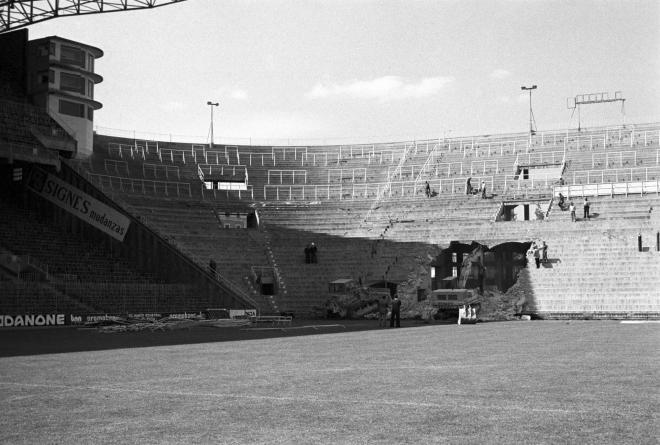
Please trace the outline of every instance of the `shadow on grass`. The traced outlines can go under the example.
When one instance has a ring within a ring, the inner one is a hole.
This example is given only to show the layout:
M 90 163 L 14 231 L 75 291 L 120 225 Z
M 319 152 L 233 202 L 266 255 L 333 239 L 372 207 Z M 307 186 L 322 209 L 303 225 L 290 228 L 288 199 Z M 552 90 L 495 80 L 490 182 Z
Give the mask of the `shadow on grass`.
M 340 333 L 352 331 L 378 330 L 378 320 L 304 320 L 300 319 L 295 321 L 291 329 L 267 329 L 263 330 L 235 327 L 193 327 L 189 329 L 182 329 L 162 331 L 152 331 L 104 333 L 97 329 L 82 329 L 75 327 L 32 328 L 0 329 L 0 357 L 32 355 L 89 351 L 190 344 L 265 339 L 271 338 Z M 402 328 L 428 326 L 422 320 L 402 320 Z

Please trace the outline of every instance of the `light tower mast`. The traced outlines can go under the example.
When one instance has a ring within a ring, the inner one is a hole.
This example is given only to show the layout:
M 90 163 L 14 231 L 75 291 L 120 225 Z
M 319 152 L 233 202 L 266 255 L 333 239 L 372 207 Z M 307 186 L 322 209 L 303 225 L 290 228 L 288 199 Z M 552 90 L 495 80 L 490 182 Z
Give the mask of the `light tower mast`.
M 536 125 L 532 109 L 532 91 L 536 89 L 537 89 L 537 85 L 533 85 L 530 87 L 521 86 L 521 90 L 528 91 L 529 91 L 529 113 L 530 139 L 536 132 Z
M 217 102 L 207 101 L 207 106 L 208 104 L 211 108 L 211 113 L 210 134 L 210 149 L 213 150 L 214 138 L 214 127 L 213 112 L 213 108 L 219 106 L 219 102 Z

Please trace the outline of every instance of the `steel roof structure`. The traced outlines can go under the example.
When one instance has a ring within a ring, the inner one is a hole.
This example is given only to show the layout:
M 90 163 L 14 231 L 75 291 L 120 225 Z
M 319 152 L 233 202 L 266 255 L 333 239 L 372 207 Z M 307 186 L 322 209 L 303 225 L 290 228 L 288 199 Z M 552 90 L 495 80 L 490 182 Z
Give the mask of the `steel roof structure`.
M 0 33 L 4 33 L 9 31 L 54 18 L 77 15 L 94 14 L 141 9 L 147 9 L 184 1 L 186 0 L 57 0 L 0 0 Z

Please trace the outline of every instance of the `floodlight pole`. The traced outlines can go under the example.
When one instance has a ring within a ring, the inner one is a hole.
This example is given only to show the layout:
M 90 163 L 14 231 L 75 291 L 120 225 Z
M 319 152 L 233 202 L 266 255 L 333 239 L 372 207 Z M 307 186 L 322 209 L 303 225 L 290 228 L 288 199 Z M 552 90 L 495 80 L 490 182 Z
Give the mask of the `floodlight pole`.
M 533 85 L 530 87 L 521 86 L 521 90 L 528 91 L 529 91 L 529 115 L 530 133 L 530 137 L 534 135 L 536 133 L 535 122 L 532 109 L 532 91 L 536 89 L 537 89 L 537 85 Z
M 217 102 L 215 103 L 211 101 L 207 101 L 207 106 L 208 104 L 211 108 L 211 129 L 210 127 L 211 137 L 210 148 L 213 149 L 214 139 L 214 130 L 213 111 L 213 107 L 218 107 L 219 103 Z

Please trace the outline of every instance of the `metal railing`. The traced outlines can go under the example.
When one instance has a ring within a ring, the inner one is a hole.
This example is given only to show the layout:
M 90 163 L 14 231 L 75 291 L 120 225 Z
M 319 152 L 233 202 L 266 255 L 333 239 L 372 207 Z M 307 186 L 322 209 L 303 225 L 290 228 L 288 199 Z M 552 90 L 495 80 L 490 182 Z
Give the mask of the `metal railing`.
M 247 167 L 244 165 L 236 165 L 214 164 L 198 164 L 198 173 L 202 179 L 206 174 L 211 175 L 215 174 L 236 176 L 238 171 L 243 177 L 247 177 Z
M 515 166 L 524 165 L 536 166 L 553 165 L 558 165 L 562 163 L 564 159 L 564 151 L 553 151 L 549 152 L 538 152 L 521 154 L 517 155 Z
M 117 175 L 125 174 L 126 176 L 130 175 L 127 162 L 126 161 L 111 159 L 104 159 L 104 168 L 106 172 L 110 174 L 112 169 Z
M 213 199 L 224 198 L 230 198 L 233 194 L 237 193 L 238 199 L 249 198 L 254 201 L 254 187 L 242 182 L 238 182 L 236 183 L 226 183 L 221 185 L 221 188 L 213 189 L 206 188 L 205 184 L 201 184 L 201 189 L 202 199 L 213 198 Z
M 660 178 L 652 181 L 623 182 L 619 183 L 606 183 L 584 184 L 561 186 L 555 186 L 553 189 L 553 196 L 558 197 L 560 193 L 567 198 L 574 196 L 582 197 L 587 196 L 608 196 L 638 194 L 642 195 L 650 193 L 654 193 L 660 197 Z
M 626 163 L 630 164 L 632 159 L 632 165 L 635 166 L 637 165 L 637 153 L 634 151 L 622 151 L 618 152 L 592 153 L 592 167 L 596 167 L 596 165 L 603 165 L 607 167 L 611 165 L 611 160 L 617 160 L 620 167 L 624 167 L 624 154 L 626 158 Z M 604 157 L 604 161 L 596 162 L 596 157 Z
M 147 172 L 153 172 L 154 178 L 157 178 L 159 172 L 164 173 L 166 179 L 169 179 L 170 173 L 175 174 L 177 179 L 180 179 L 180 174 L 179 167 L 177 166 L 163 165 L 165 164 L 157 165 L 159 164 L 142 163 L 143 171 L 143 176 L 147 177 Z M 128 168 L 126 172 L 128 175 Z
M 578 133 L 576 129 L 558 129 L 539 132 L 530 140 L 529 132 L 494 135 L 447 137 L 442 138 L 443 144 L 465 147 L 466 145 L 472 148 L 480 147 L 487 148 L 492 153 L 499 151 L 508 143 L 512 149 L 515 142 L 517 152 L 523 152 L 528 146 L 549 145 L 561 146 L 568 137 L 586 144 L 593 138 L 594 142 L 598 139 L 614 142 L 630 144 L 631 140 L 655 144 L 660 138 L 660 123 L 646 123 L 633 125 L 611 125 L 591 128 Z M 305 146 L 312 147 L 340 145 L 345 148 L 353 147 L 355 150 L 372 146 L 379 147 L 391 145 L 393 140 L 406 141 L 439 141 L 436 137 L 409 138 L 390 135 L 379 135 L 381 136 L 302 139 L 298 138 L 253 138 L 249 136 L 237 138 L 225 137 L 223 144 L 253 146 Z M 208 141 L 207 136 L 179 135 L 168 133 L 156 133 L 138 132 L 134 130 L 118 129 L 95 126 L 97 133 L 105 135 L 132 139 L 175 141 L 183 144 L 198 145 Z M 220 141 L 223 137 L 215 137 Z
M 185 196 L 192 197 L 190 183 L 184 182 L 164 181 L 130 178 L 108 175 L 104 175 L 87 172 L 86 176 L 88 180 L 103 189 L 118 190 L 124 192 L 147 194 L 150 192 L 153 194 L 163 194 L 166 196 L 175 195 L 178 197 Z
M 342 182 L 345 180 L 349 180 L 352 182 L 356 182 L 356 171 L 358 174 L 358 181 L 363 182 L 367 181 L 367 168 L 348 168 L 346 169 L 328 169 L 328 183 L 332 183 L 333 181 L 338 180 L 338 182 Z M 347 175 L 350 171 L 350 176 Z M 347 176 L 345 176 L 345 171 L 346 173 Z
M 39 146 L 31 144 L 5 143 L 3 142 L 0 146 L 0 157 L 8 159 L 10 165 L 16 160 L 38 163 L 45 163 L 56 166 L 58 170 L 61 162 L 59 155 L 50 150 L 39 148 Z
M 291 169 L 285 170 L 273 170 L 269 169 L 267 172 L 267 178 L 268 184 L 271 184 L 271 174 L 275 177 L 279 176 L 280 184 L 283 184 L 284 177 L 291 178 L 291 183 L 294 184 L 296 183 L 296 175 L 300 176 L 302 175 L 306 184 L 307 182 L 307 170 L 295 170 Z
M 660 166 L 656 167 L 637 167 L 621 169 L 587 170 L 573 172 L 573 185 L 582 184 L 578 179 L 586 177 L 586 184 L 627 182 L 640 181 L 646 181 L 660 179 Z
M 264 185 L 264 200 L 282 201 L 305 200 L 333 200 L 376 199 L 380 200 L 397 196 L 415 196 L 424 192 L 415 180 L 409 181 L 395 181 L 374 183 L 326 184 L 284 185 Z M 466 194 L 467 177 L 459 177 L 457 178 L 440 178 L 428 180 L 430 187 L 439 194 Z M 484 181 L 488 190 L 494 190 L 494 176 L 476 176 L 470 178 L 477 183 Z
M 435 155 L 438 150 L 440 144 L 437 141 L 433 146 L 429 153 L 428 146 L 428 141 L 426 144 L 426 148 L 428 155 L 424 163 L 419 170 L 417 175 L 415 178 L 415 185 L 417 186 L 420 182 L 424 173 L 432 163 Z M 437 170 L 436 175 L 437 177 Z
M 559 181 L 559 177 L 556 175 L 544 175 L 540 177 L 533 177 L 529 179 L 521 179 L 519 175 L 505 175 L 504 180 L 504 191 L 546 188 L 548 188 L 554 185 Z

